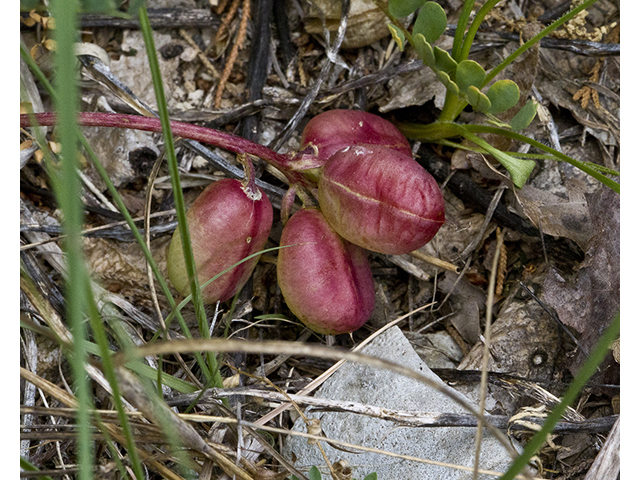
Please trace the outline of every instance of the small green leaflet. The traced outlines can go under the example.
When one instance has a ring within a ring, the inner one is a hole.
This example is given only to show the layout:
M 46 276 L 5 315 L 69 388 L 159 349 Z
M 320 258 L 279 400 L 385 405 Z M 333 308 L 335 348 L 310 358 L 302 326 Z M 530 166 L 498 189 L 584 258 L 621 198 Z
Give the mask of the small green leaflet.
M 535 117 L 537 113 L 537 103 L 530 99 L 518 112 L 512 119 L 510 123 L 511 128 L 515 131 L 519 131 L 523 130 L 532 122 Z
M 401 51 L 403 51 L 404 47 L 405 37 L 403 33 L 399 28 L 394 25 L 390 23 L 387 25 L 391 33 L 393 39 L 396 43 Z
M 408 16 L 422 6 L 425 2 L 425 0 L 389 0 L 389 11 L 393 17 L 398 18 L 402 18 Z
M 429 1 L 421 8 L 413 28 L 413 34 L 422 34 L 428 43 L 432 44 L 445 32 L 447 25 L 447 19 L 446 14 L 441 6 L 433 1 Z
M 492 104 L 489 112 L 494 114 L 503 112 L 511 108 L 517 104 L 520 94 L 517 84 L 511 80 L 504 79 L 506 80 L 500 80 L 491 85 L 486 94 Z

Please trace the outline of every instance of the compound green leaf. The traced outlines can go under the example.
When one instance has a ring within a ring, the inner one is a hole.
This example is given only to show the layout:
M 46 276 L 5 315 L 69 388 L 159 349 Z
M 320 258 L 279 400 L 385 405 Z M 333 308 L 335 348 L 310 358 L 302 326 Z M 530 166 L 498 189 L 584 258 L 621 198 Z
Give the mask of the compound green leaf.
M 454 75 L 457 68 L 457 63 L 451 56 L 448 52 L 436 46 L 433 47 L 435 62 L 435 69 L 439 71 L 444 71 L 450 76 Z
M 483 112 L 489 112 L 492 106 L 490 99 L 484 94 L 476 87 L 472 85 L 473 86 L 468 87 L 467 94 L 467 99 L 470 105 L 471 105 L 477 110 Z
M 377 480 L 377 474 L 378 473 L 374 472 L 365 477 L 364 480 Z
M 516 114 L 512 119 L 510 123 L 511 128 L 515 131 L 519 131 L 523 130 L 532 122 L 535 117 L 537 113 L 537 103 L 530 99 Z
M 491 85 L 486 95 L 491 100 L 491 108 L 489 112 L 494 114 L 503 112 L 516 105 L 519 99 L 520 93 L 517 84 L 511 80 L 504 79 L 506 80 L 500 80 Z
M 443 34 L 447 26 L 447 17 L 442 7 L 438 4 L 432 1 L 429 1 L 422 7 L 415 22 L 413 31 L 414 35 L 418 33 L 423 34 L 427 42 L 432 44 Z
M 393 39 L 396 43 L 401 51 L 403 51 L 404 47 L 405 38 L 404 34 L 399 28 L 394 25 L 390 23 L 387 25 L 391 33 Z
M 483 139 L 467 131 L 462 133 L 466 139 L 472 141 L 492 155 L 507 169 L 515 186 L 519 189 L 523 187 L 536 165 L 533 160 L 518 159 L 496 148 Z M 475 88 L 470 86 L 470 89 Z
M 425 38 L 422 34 L 418 34 L 414 36 L 415 49 L 422 60 L 424 64 L 430 67 L 435 68 L 435 58 L 433 49 L 429 43 L 427 43 Z
M 463 60 L 458 65 L 456 69 L 456 82 L 461 92 L 466 92 L 470 86 L 474 86 L 480 88 L 486 76 L 486 72 L 477 62 L 469 60 Z
M 402 18 L 408 16 L 422 6 L 425 2 L 425 0 L 389 0 L 389 11 L 393 17 L 398 18 Z
M 449 75 L 443 71 L 436 71 L 436 75 L 439 81 L 444 84 L 447 89 L 448 90 L 455 95 L 459 95 L 459 88 L 455 83 L 451 81 Z

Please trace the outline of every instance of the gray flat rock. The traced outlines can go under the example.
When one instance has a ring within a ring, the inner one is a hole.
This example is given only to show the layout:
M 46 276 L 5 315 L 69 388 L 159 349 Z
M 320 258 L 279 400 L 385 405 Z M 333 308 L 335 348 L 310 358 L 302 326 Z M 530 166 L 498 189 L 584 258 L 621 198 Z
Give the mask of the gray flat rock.
M 322 429 L 327 437 L 355 444 L 441 462 L 473 467 L 476 428 L 447 427 L 433 428 L 418 428 L 398 427 L 392 422 L 350 413 L 312 412 L 306 411 L 308 418 L 322 418 Z M 392 409 L 431 412 L 465 413 L 464 409 L 452 400 L 424 384 L 389 371 L 359 364 L 346 363 L 314 395 L 319 398 L 350 401 Z M 442 480 L 471 479 L 471 472 L 457 469 L 421 463 L 368 452 L 357 454 L 341 451 L 323 442 L 323 446 L 331 463 L 345 459 L 352 469 L 353 478 L 361 480 L 371 472 L 377 472 L 379 480 L 435 479 Z M 431 378 L 448 388 L 417 355 L 400 329 L 394 326 L 365 348 L 363 353 L 381 358 L 406 366 Z M 286 441 L 284 451 L 286 458 L 295 459 L 294 465 L 304 471 L 315 464 L 327 480 L 331 477 L 317 445 L 309 445 L 306 438 L 289 436 Z M 485 433 L 482 445 L 480 468 L 504 472 L 510 464 L 510 456 L 503 446 L 490 434 Z M 292 430 L 306 432 L 303 420 L 298 418 Z M 496 478 L 482 474 L 480 478 Z

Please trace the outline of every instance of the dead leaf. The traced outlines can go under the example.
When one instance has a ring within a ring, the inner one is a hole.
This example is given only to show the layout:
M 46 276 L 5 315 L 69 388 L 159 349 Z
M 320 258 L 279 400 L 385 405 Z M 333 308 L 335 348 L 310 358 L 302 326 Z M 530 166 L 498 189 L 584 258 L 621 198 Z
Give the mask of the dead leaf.
M 555 309 L 561 321 L 583 335 L 579 340 L 588 353 L 589 352 L 620 307 L 620 195 L 603 186 L 597 193 L 585 194 L 592 223 L 592 236 L 588 243 L 585 258 L 576 275 L 570 275 L 552 268 L 544 282 L 544 293 L 543 298 L 547 305 Z M 574 362 L 574 368 L 583 361 L 583 356 L 579 355 Z
M 518 376 L 540 380 L 551 379 L 554 369 L 555 360 L 560 346 L 560 339 L 557 325 L 535 300 L 528 297 L 524 298 L 517 288 L 509 296 L 491 327 L 489 371 L 507 373 Z M 484 344 L 481 340 L 472 349 L 459 366 L 458 370 L 480 370 L 482 365 L 482 359 Z
M 539 230 L 548 235 L 570 238 L 578 244 L 585 251 L 591 235 L 591 221 L 584 194 L 567 189 L 569 198 L 564 198 L 545 189 L 540 189 L 530 185 L 526 185 L 516 192 L 516 196 L 523 209 L 524 213 Z

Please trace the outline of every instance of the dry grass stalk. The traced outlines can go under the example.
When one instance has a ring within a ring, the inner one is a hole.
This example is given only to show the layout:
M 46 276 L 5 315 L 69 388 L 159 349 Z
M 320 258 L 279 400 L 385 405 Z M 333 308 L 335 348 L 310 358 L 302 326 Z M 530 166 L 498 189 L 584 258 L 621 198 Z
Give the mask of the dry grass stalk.
M 244 0 L 242 6 L 243 12 L 238 33 L 234 42 L 229 58 L 228 58 L 217 88 L 214 105 L 216 109 L 220 108 L 223 92 L 236 60 L 239 50 L 242 46 L 246 37 L 247 26 L 250 15 L 250 0 Z M 234 0 L 234 5 L 232 5 L 232 10 L 236 2 L 240 0 Z

